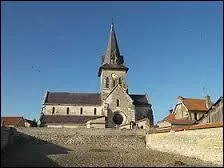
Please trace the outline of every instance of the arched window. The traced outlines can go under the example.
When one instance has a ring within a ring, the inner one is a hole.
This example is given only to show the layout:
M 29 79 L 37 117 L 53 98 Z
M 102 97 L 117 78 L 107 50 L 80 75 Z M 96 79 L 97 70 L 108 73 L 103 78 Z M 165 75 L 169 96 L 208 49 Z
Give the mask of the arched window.
M 116 82 L 113 78 L 113 87 L 115 87 L 116 83 Z
M 69 114 L 69 107 L 67 107 L 67 114 Z
M 117 107 L 121 106 L 120 105 L 120 102 L 118 98 L 116 102 L 117 103 Z
M 94 108 L 94 115 L 96 115 L 97 110 L 98 109 Z
M 83 114 L 83 108 L 81 106 L 80 110 L 80 114 Z
M 109 77 L 106 77 L 106 88 L 109 88 Z
M 122 85 L 122 78 L 120 76 L 119 81 L 119 85 Z
M 55 114 L 55 107 L 53 107 L 52 110 L 52 114 Z

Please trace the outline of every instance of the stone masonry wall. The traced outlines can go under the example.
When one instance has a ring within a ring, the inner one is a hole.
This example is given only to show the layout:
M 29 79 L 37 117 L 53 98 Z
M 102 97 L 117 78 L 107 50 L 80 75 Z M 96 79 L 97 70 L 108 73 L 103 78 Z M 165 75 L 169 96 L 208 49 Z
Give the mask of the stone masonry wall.
M 44 112 L 44 114 L 48 115 L 52 115 L 52 110 L 54 106 L 55 108 L 55 114 L 53 115 L 67 115 L 67 107 L 69 107 L 69 115 L 81 115 L 80 113 L 80 108 L 83 108 L 83 113 L 82 115 L 86 115 L 93 116 L 94 114 L 94 108 L 96 108 L 96 115 L 97 115 L 101 116 L 102 114 L 102 107 L 100 106 L 95 106 L 79 105 L 75 106 L 69 105 L 60 105 L 54 104 L 56 105 L 45 105 Z
M 22 133 L 47 142 L 55 144 L 67 145 L 86 145 L 86 146 L 95 144 L 99 146 L 108 146 L 116 148 L 137 148 L 137 149 L 146 147 L 145 146 L 145 131 L 143 130 L 133 130 L 107 129 L 95 129 L 89 128 L 91 129 L 82 128 L 78 129 L 64 128 L 54 128 L 38 127 L 24 128 L 20 127 L 22 128 L 17 128 L 18 133 Z
M 218 164 L 223 164 L 223 127 L 219 127 L 217 128 L 200 129 L 194 130 L 190 130 L 175 132 L 158 133 L 154 134 L 146 134 L 146 147 L 149 148 L 156 150 L 165 152 L 169 152 L 179 154 L 186 156 L 194 157 L 205 161 L 209 161 Z

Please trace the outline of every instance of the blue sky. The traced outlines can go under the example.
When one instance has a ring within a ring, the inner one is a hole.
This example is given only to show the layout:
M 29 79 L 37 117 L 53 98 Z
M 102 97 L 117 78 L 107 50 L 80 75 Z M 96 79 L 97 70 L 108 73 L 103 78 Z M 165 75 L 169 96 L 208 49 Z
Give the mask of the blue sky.
M 127 77 L 128 81 L 129 92 L 135 94 L 148 94 L 151 100 L 154 116 L 156 122 L 168 114 L 168 110 L 175 105 L 177 96 L 203 98 L 203 87 L 205 87 L 205 93 L 210 95 L 213 102 L 223 95 L 223 39 L 222 2 L 132 2 L 65 2 L 61 1 L 49 2 L 24 2 L 3 2 L 1 7 L 2 11 L 2 55 L 1 59 L 2 93 L 2 104 L 1 115 L 22 115 L 28 119 L 39 118 L 42 101 L 45 91 L 94 92 L 99 92 L 99 80 L 97 76 L 101 55 L 105 54 L 112 16 L 114 19 L 115 27 L 121 54 L 124 55 L 125 63 L 129 69 Z

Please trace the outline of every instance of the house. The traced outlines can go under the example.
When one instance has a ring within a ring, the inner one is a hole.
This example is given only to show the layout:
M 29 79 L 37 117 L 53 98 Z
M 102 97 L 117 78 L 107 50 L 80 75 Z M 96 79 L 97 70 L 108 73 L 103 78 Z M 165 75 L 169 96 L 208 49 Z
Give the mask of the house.
M 98 93 L 82 93 L 60 92 L 53 92 L 47 91 L 44 97 L 41 114 L 40 121 L 39 120 L 40 125 L 50 127 L 81 127 L 88 126 L 86 127 L 114 128 L 121 127 L 130 123 L 131 122 L 135 122 L 144 118 L 148 118 L 150 125 L 153 125 L 153 114 L 150 101 L 147 94 L 130 94 L 128 90 L 127 76 L 128 68 L 124 63 L 124 56 L 120 54 L 117 39 L 114 28 L 114 24 L 112 22 L 107 47 L 105 54 L 101 57 L 101 61 L 98 72 L 98 76 L 100 81 L 100 89 Z M 83 76 L 84 79 L 89 77 Z M 79 79 L 74 79 L 75 80 L 81 80 Z
M 146 118 L 136 121 L 136 124 L 137 128 L 145 129 L 149 129 L 150 125 L 150 122 L 148 118 Z
M 192 125 L 197 123 L 196 122 L 191 120 L 183 119 L 175 119 L 175 114 L 171 113 L 168 115 L 162 120 L 158 122 L 157 123 L 157 124 L 159 128 L 174 127 L 180 127 Z
M 221 122 L 223 123 L 223 97 L 220 97 L 208 110 L 207 112 L 201 120 L 199 120 L 199 123 L 206 123 Z
M 25 127 L 25 121 L 23 117 L 1 117 L 1 126 L 10 127 Z
M 37 123 L 34 121 L 30 121 L 32 120 L 25 119 L 25 127 L 37 127 Z
M 178 97 L 177 98 L 177 103 L 174 108 L 173 113 L 175 115 L 175 119 L 184 119 L 193 121 L 197 121 L 201 119 L 204 115 L 205 114 L 206 114 L 208 110 L 212 105 L 212 103 L 210 99 L 210 96 L 206 96 L 204 99 L 186 98 L 180 96 Z
M 209 96 L 207 96 L 203 99 L 190 98 L 186 98 L 179 96 L 177 98 L 177 103 L 174 108 L 169 111 L 169 115 L 168 115 L 162 120 L 158 122 L 157 121 L 157 125 L 161 128 L 170 127 L 174 127 L 187 126 L 197 124 L 204 116 L 211 107 L 213 103 L 211 101 Z

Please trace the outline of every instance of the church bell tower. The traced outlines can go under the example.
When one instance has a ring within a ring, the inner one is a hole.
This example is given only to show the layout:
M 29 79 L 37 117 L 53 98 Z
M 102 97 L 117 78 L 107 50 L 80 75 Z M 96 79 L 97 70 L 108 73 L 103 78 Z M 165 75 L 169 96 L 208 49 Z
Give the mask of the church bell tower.
M 113 23 L 112 21 L 109 37 L 107 48 L 105 55 L 102 56 L 101 65 L 98 72 L 98 77 L 100 77 L 100 91 L 102 100 L 106 100 L 105 99 L 110 92 L 118 85 L 119 85 L 128 93 L 128 89 L 126 76 L 128 69 L 124 64 L 124 60 L 122 55 L 120 55 L 116 36 Z

